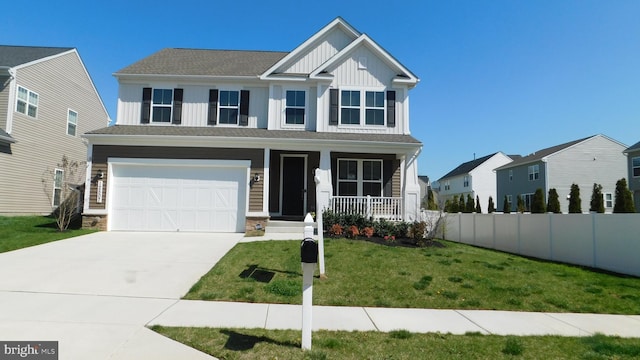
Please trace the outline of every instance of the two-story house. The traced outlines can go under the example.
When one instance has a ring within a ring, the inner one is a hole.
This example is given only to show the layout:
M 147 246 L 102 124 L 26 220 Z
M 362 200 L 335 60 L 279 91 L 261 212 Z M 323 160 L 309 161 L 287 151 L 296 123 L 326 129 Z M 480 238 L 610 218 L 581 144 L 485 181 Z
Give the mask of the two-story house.
M 443 205 L 445 201 L 452 199 L 455 196 L 459 197 L 462 196 L 466 199 L 467 195 L 471 196 L 475 201 L 477 197 L 480 201 L 481 209 L 486 212 L 488 208 L 489 197 L 493 198 L 494 204 L 497 204 L 496 193 L 496 176 L 495 169 L 509 163 L 514 160 L 500 151 L 461 164 L 438 180 L 440 185 L 439 196 L 439 200 Z
M 263 227 L 270 218 L 301 219 L 307 211 L 316 211 L 316 168 L 328 173 L 332 201 L 351 201 L 355 199 L 397 199 L 392 209 L 408 220 L 416 219 L 419 213 L 420 193 L 417 177 L 417 157 L 422 146 L 409 132 L 409 92 L 420 80 L 367 35 L 359 32 L 341 18 L 337 18 L 290 52 L 183 49 L 164 49 L 114 73 L 120 84 L 116 125 L 88 133 L 90 172 L 86 183 L 84 225 L 116 230 L 205 231 L 243 232 L 259 222 Z
M 627 156 L 628 166 L 628 186 L 633 195 L 634 203 L 636 212 L 640 212 L 640 142 L 639 142 L 624 150 L 624 152 Z
M 85 162 L 87 149 L 81 137 L 82 133 L 104 127 L 109 123 L 109 116 L 76 48 L 16 46 L 2 46 L 0 48 L 0 214 L 14 215 L 25 214 L 47 214 L 63 200 L 59 197 L 64 193 L 60 187 L 70 185 L 62 183 L 64 169 L 56 168 L 64 156 L 73 161 Z M 52 179 L 43 179 L 51 173 L 55 174 Z M 51 181 L 50 186 L 45 186 L 42 181 Z
M 505 195 L 511 205 L 511 211 L 516 211 L 518 194 L 524 201 L 526 210 L 530 211 L 534 193 L 539 188 L 543 190 L 546 199 L 549 189 L 555 188 L 559 196 L 560 202 L 560 208 L 563 213 L 568 212 L 569 195 L 572 184 L 577 184 L 580 189 L 581 207 L 583 212 L 589 212 L 589 205 L 594 183 L 602 185 L 606 212 L 612 212 L 614 203 L 615 183 L 620 179 L 626 177 L 626 159 L 623 153 L 626 147 L 624 144 L 600 134 L 554 146 L 537 151 L 514 161 L 497 169 L 497 209 L 502 211 Z

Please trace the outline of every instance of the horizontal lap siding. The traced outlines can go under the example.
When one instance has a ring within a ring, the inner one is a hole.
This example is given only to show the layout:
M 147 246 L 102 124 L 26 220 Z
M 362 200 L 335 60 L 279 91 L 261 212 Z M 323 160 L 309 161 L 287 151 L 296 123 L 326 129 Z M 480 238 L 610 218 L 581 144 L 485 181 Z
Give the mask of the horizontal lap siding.
M 7 124 L 8 108 L 10 107 L 8 103 L 9 99 L 10 85 L 10 80 L 9 76 L 0 76 L 0 128 L 7 131 Z
M 262 149 L 206 148 L 172 147 L 127 146 L 116 146 L 96 145 L 93 149 L 93 175 L 100 169 L 105 173 L 104 180 L 105 195 L 109 179 L 109 175 L 107 169 L 108 158 L 134 158 L 157 159 L 185 159 L 208 160 L 251 160 L 251 176 L 258 174 L 263 178 L 264 158 Z M 259 181 L 252 186 L 249 192 L 249 211 L 254 212 L 262 212 L 263 185 L 263 181 Z M 96 186 L 91 186 L 90 205 L 90 209 L 106 209 L 106 201 L 100 204 L 96 203 Z

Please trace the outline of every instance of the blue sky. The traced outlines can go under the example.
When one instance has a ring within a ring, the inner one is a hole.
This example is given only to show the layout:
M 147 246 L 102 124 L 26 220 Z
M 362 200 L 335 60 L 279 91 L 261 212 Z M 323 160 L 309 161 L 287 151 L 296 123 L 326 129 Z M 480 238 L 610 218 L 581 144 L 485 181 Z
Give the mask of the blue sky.
M 410 92 L 412 135 L 425 144 L 419 160 L 419 172 L 436 180 L 461 163 L 496 152 L 525 155 L 546 147 L 601 133 L 629 146 L 640 140 L 640 0 L 480 0 L 340 1 L 197 1 L 193 0 L 171 1 L 51 1 L 33 0 L 28 9 L 13 7 L 0 24 L 0 45 L 63 46 L 77 48 L 112 118 L 116 117 L 117 83 L 112 73 L 165 47 L 290 51 L 336 17 L 341 16 L 359 31 L 366 33 L 420 78 L 420 84 Z

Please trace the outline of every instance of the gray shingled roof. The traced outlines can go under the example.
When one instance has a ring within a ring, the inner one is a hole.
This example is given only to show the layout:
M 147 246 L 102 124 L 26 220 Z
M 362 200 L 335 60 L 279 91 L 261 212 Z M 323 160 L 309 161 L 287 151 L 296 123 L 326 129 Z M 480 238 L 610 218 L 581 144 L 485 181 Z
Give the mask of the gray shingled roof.
M 86 135 L 116 135 L 121 136 L 125 135 L 146 136 L 195 136 L 253 138 L 280 139 L 336 140 L 343 141 L 358 141 L 392 143 L 402 143 L 419 145 L 422 143 L 410 135 L 380 134 L 335 133 L 303 131 L 283 130 L 273 130 L 250 128 L 210 127 L 161 126 L 135 125 L 116 125 L 87 132 Z
M 576 140 L 562 144 L 539 150 L 533 153 L 523 157 L 516 159 L 512 162 L 496 169 L 499 170 L 516 166 L 523 164 L 539 161 L 543 158 L 550 155 L 567 148 L 591 138 L 598 135 L 596 135 Z
M 115 75 L 131 74 L 144 75 L 189 75 L 212 76 L 256 76 L 261 74 L 289 53 L 285 52 L 259 51 L 215 50 L 167 48 L 155 53 L 116 72 Z
M 628 148 L 624 150 L 624 153 L 634 152 L 635 151 L 639 151 L 640 149 L 640 142 L 637 142 L 637 143 Z
M 0 45 L 0 66 L 7 66 L 12 67 L 50 56 L 62 53 L 73 49 L 74 48 L 50 47 L 15 46 L 5 45 Z
M 469 173 L 471 171 L 498 153 L 494 153 L 468 162 L 463 163 L 439 179 L 439 181 L 443 179 L 452 177 Z

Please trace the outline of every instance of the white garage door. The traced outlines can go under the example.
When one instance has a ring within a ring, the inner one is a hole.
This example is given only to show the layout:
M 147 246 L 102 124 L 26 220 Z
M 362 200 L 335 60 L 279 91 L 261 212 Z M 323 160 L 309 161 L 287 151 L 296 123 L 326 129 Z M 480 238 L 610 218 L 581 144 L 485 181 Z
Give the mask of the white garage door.
M 247 165 L 237 166 L 237 162 L 218 161 L 212 166 L 212 161 L 186 161 L 181 164 L 156 162 L 151 164 L 142 162 L 110 162 L 111 168 L 110 173 L 109 230 L 158 231 L 201 231 L 224 232 L 243 232 L 245 223 Z

